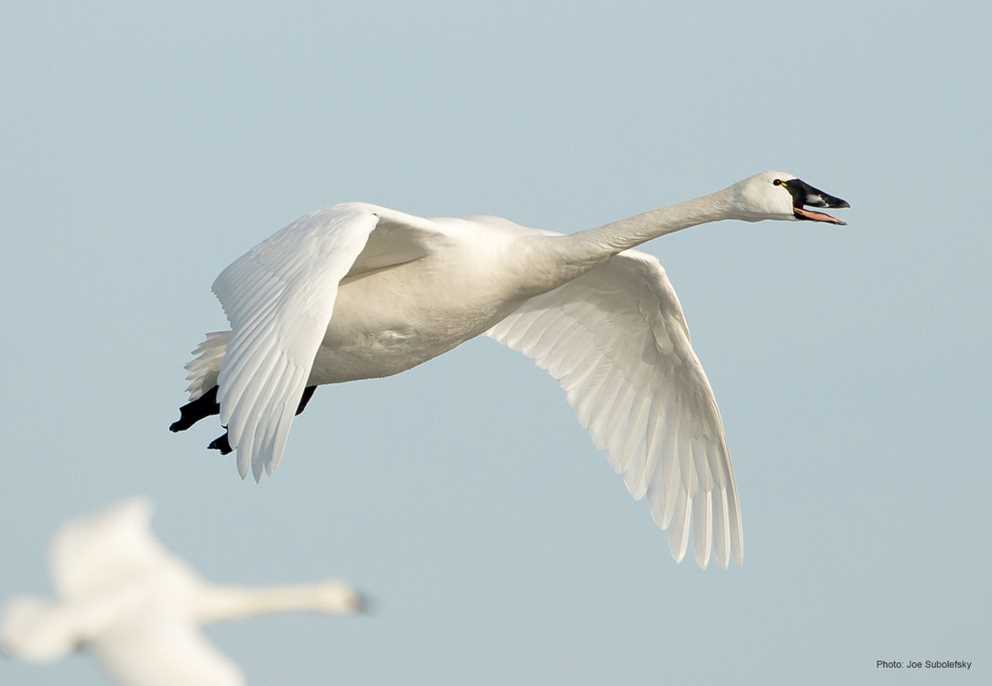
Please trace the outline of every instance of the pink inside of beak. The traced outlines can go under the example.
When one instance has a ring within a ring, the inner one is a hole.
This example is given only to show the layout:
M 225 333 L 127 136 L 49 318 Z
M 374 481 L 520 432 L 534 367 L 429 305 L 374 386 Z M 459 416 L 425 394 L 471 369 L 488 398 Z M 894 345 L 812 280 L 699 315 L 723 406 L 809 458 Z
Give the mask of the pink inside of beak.
M 795 207 L 793 212 L 797 215 L 809 220 L 813 221 L 830 223 L 840 225 L 845 225 L 846 222 L 828 214 L 805 209 L 806 208 Z

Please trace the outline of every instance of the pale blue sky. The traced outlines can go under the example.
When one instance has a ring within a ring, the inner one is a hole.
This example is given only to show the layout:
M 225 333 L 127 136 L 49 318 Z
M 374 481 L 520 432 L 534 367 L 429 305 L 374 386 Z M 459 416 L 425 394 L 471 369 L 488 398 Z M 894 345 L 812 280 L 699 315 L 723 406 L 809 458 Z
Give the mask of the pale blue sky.
M 339 576 L 376 595 L 377 614 L 361 621 L 289 615 L 212 628 L 209 633 L 257 684 L 753 683 L 969 682 L 987 679 L 990 669 L 989 426 L 989 177 L 988 9 L 976 3 L 618 3 L 424 3 L 5 3 L 0 31 L 0 171 L 5 335 L 0 340 L 3 479 L 0 483 L 0 594 L 49 591 L 43 560 L 48 538 L 62 520 L 139 492 L 157 501 L 156 528 L 171 547 L 217 581 L 258 583 Z M 321 388 L 293 432 L 282 468 L 261 486 L 239 480 L 231 461 L 203 448 L 219 432 L 212 422 L 177 437 L 166 430 L 183 398 L 183 364 L 203 333 L 226 325 L 208 285 L 232 258 L 303 212 L 344 200 L 369 200 L 418 214 L 495 213 L 532 225 L 569 232 L 710 191 L 766 168 L 783 168 L 852 203 L 845 229 L 801 223 L 719 223 L 649 243 L 673 279 L 724 415 L 744 512 L 746 566 L 726 572 L 673 564 L 665 539 L 592 445 L 553 380 L 491 341 L 477 341 L 396 378 Z M 46 669 L 0 660 L 0 684 L 103 683 L 91 657 L 74 657 Z M 873 664 L 880 657 L 973 659 L 971 674 L 879 674 Z

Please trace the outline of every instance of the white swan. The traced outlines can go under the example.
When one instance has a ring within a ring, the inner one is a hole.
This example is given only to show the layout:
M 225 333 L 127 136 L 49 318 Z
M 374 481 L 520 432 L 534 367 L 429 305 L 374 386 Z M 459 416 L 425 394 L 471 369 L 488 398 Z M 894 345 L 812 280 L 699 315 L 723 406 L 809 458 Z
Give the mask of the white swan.
M 165 549 L 148 529 L 151 509 L 147 500 L 138 497 L 119 504 L 99 514 L 70 522 L 60 530 L 53 541 L 51 567 L 60 600 L 54 603 L 27 597 L 13 598 L 5 607 L 0 625 L 0 646 L 6 654 L 33 661 L 51 661 L 79 648 L 91 649 L 114 680 L 125 686 L 235 686 L 244 683 L 239 668 L 212 647 L 199 630 L 199 624 L 244 618 L 265 613 L 311 610 L 332 614 L 353 614 L 362 608 L 361 596 L 339 582 L 260 589 L 210 585 Z
M 636 499 L 647 494 L 655 522 L 669 533 L 674 558 L 683 559 L 692 527 L 698 565 L 706 567 L 714 544 L 720 564 L 726 567 L 733 556 L 740 565 L 743 553 L 740 511 L 720 416 L 703 368 L 691 346 L 682 308 L 658 260 L 631 248 L 656 237 L 702 223 L 720 220 L 804 220 L 842 224 L 841 220 L 803 206 L 848 207 L 848 203 L 817 190 L 788 173 L 763 172 L 710 195 L 568 236 L 532 229 L 495 217 L 426 219 L 363 203 L 343 204 L 302 217 L 243 255 L 221 273 L 212 286 L 234 330 L 208 334 L 188 366 L 190 400 L 171 429 L 183 430 L 204 416 L 219 413 L 229 432 L 209 445 L 226 453 L 235 448 L 241 476 L 251 468 L 256 479 L 279 464 L 294 415 L 302 412 L 316 385 L 392 375 L 407 370 L 484 333 L 531 358 L 561 383 L 573 408 Z

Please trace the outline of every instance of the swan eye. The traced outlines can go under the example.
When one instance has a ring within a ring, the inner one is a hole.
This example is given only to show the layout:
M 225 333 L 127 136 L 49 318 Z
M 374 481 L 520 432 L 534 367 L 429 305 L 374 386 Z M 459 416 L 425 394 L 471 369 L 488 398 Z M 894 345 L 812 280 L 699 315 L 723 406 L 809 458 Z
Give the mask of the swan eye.
M 783 183 L 781 179 L 776 179 L 773 181 L 773 185 L 778 186 L 782 184 Z

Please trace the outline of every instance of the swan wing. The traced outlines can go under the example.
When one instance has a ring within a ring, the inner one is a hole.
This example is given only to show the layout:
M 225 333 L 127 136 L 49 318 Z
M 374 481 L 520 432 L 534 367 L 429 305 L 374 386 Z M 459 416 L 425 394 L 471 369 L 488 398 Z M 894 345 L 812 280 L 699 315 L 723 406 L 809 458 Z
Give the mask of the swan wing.
M 407 262 L 427 254 L 438 235 L 430 221 L 364 203 L 347 203 L 306 215 L 257 245 L 226 268 L 211 286 L 233 328 L 218 377 L 221 422 L 227 426 L 230 445 L 237 453 L 237 466 L 243 478 L 250 468 L 257 480 L 278 465 L 317 351 L 331 319 L 340 281 L 347 275 Z
M 155 536 L 150 527 L 152 503 L 145 497 L 134 497 L 119 502 L 99 512 L 74 519 L 64 524 L 53 538 L 50 548 L 50 568 L 55 585 L 61 597 L 73 600 L 88 599 L 168 566 L 173 569 L 185 569 L 183 563 L 170 553 Z M 186 569 L 185 573 L 192 575 L 192 571 Z
M 176 617 L 152 617 L 147 621 L 123 623 L 95 641 L 92 648 L 104 668 L 118 683 L 139 686 L 174 686 L 178 684 L 196 684 L 200 686 L 239 686 L 245 682 L 241 671 L 233 662 L 214 647 L 198 626 Z
M 607 451 L 610 463 L 636 500 L 647 496 L 655 523 L 668 533 L 673 556 L 679 561 L 686 555 L 691 529 L 697 563 L 705 569 L 715 548 L 718 563 L 727 568 L 731 558 L 742 565 L 743 545 L 740 507 L 720 414 L 706 374 L 691 344 L 682 308 L 661 264 L 653 256 L 637 251 L 626 251 L 562 287 L 533 298 L 486 333 L 529 358 L 560 382 L 572 407 L 598 447 Z

